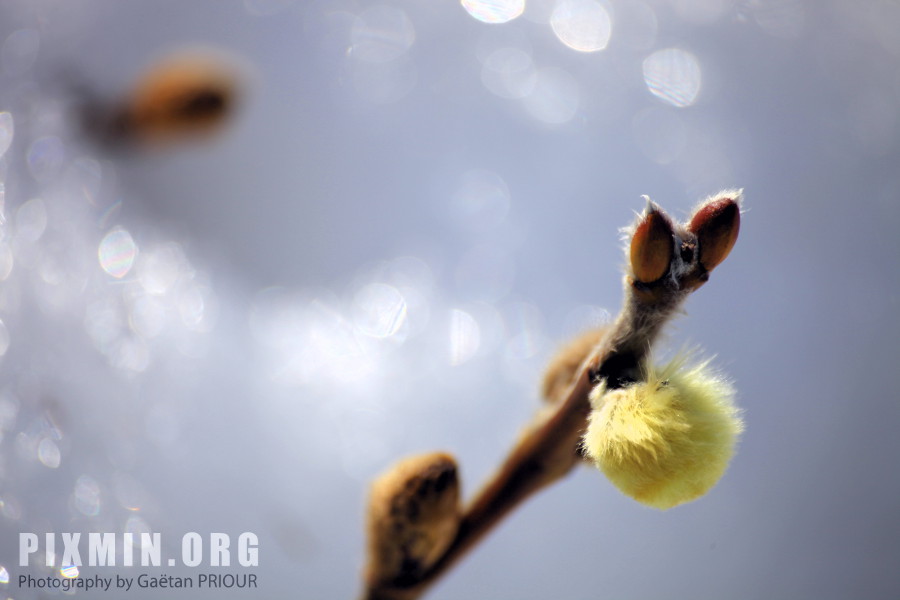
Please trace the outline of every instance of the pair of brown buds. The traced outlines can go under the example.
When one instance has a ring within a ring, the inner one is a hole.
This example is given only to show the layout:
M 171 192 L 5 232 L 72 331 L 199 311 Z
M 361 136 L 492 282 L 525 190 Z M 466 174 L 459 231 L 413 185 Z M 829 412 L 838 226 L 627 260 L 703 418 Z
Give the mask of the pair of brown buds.
M 648 199 L 647 207 L 634 227 L 629 254 L 631 274 L 635 287 L 647 301 L 655 297 L 654 288 L 664 284 L 667 279 L 680 282 L 686 289 L 696 289 L 708 279 L 708 274 L 728 256 L 737 239 L 740 226 L 740 190 L 727 190 L 705 201 L 696 210 L 687 224 L 676 223 L 657 205 Z

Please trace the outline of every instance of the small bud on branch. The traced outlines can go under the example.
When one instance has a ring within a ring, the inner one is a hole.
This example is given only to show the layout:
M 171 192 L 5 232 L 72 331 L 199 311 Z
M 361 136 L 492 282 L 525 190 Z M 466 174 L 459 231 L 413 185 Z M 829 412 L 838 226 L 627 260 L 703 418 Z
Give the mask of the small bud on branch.
M 706 271 L 711 271 L 725 259 L 732 249 L 737 239 L 740 227 L 740 209 L 738 200 L 741 196 L 741 191 L 724 192 L 702 204 L 695 212 L 688 226 L 689 230 L 697 236 L 700 255 L 699 259 L 700 263 Z
M 641 219 L 635 228 L 630 247 L 630 262 L 633 276 L 635 280 L 644 283 L 650 283 L 663 277 L 669 268 L 674 251 L 673 228 L 668 218 L 659 208 L 648 199 L 648 205 Z
M 460 520 L 459 485 L 456 463 L 452 456 L 442 453 L 432 453 L 408 458 L 396 464 L 373 482 L 370 492 L 368 514 L 369 564 L 367 570 L 367 579 L 371 585 L 399 585 L 415 579 L 428 570 L 445 551 L 456 535 Z

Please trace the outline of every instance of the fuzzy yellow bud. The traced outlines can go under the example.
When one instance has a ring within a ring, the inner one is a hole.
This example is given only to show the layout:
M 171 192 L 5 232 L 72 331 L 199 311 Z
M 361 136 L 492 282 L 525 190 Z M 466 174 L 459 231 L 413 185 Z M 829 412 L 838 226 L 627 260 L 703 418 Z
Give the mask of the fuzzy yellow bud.
M 743 426 L 738 410 L 733 402 L 734 390 L 726 381 L 710 373 L 707 362 L 685 369 L 681 359 L 677 359 L 658 372 L 648 368 L 645 380 L 626 387 L 607 391 L 603 382 L 591 394 L 592 411 L 583 441 L 584 451 L 622 492 L 640 502 L 659 509 L 666 509 L 695 499 L 706 493 L 724 474 Z

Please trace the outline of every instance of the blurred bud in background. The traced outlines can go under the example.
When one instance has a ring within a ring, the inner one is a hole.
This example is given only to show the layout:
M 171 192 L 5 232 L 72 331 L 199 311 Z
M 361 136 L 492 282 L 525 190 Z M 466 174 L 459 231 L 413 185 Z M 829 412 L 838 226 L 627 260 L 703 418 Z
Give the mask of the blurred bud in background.
M 236 57 L 217 49 L 198 47 L 187 47 L 171 51 L 154 62 L 140 74 L 120 100 L 111 105 L 100 102 L 90 102 L 85 111 L 84 119 L 89 132 L 107 144 L 119 146 L 123 145 L 160 148 L 191 141 L 208 140 L 219 134 L 233 119 L 249 87 L 249 68 Z

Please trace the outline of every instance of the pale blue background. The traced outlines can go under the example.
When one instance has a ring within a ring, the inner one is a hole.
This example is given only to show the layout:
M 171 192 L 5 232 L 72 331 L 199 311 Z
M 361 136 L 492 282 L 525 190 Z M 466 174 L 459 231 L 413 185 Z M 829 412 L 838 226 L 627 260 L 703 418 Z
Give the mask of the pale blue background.
M 613 31 L 606 50 L 583 54 L 563 45 L 546 21 L 553 2 L 530 2 L 525 15 L 505 24 L 482 24 L 455 2 L 365 1 L 216 2 L 6 1 L 0 5 L 0 107 L 14 116 L 15 136 L 0 165 L 5 188 L 5 243 L 14 266 L 0 286 L 0 314 L 10 341 L 0 363 L 0 558 L 12 580 L 0 592 L 17 600 L 43 596 L 16 588 L 18 531 L 119 531 L 142 524 L 162 534 L 169 552 L 186 531 L 259 534 L 261 589 L 232 597 L 352 598 L 359 592 L 365 483 L 394 460 L 409 453 L 442 448 L 458 455 L 467 495 L 490 473 L 536 407 L 540 366 L 565 337 L 619 309 L 621 254 L 618 234 L 647 194 L 682 219 L 698 199 L 728 186 L 746 189 L 741 240 L 669 331 L 669 349 L 699 345 L 736 384 L 748 427 L 728 473 L 705 499 L 663 513 L 637 505 L 587 467 L 526 504 L 431 592 L 434 599 L 629 599 L 895 598 L 900 596 L 900 407 L 896 379 L 900 300 L 900 5 L 885 0 L 809 2 L 787 0 L 607 3 Z M 248 90 L 237 120 L 214 143 L 168 152 L 109 153 L 80 134 L 72 115 L 87 93 L 112 100 L 161 52 L 190 42 L 221 47 L 240 59 Z M 497 48 L 513 48 L 564 82 L 543 97 L 503 98 L 483 83 L 483 62 Z M 649 93 L 641 62 L 665 47 L 694 55 L 703 78 L 695 102 L 679 108 Z M 102 271 L 96 253 L 103 237 L 114 225 L 128 229 L 140 252 L 132 270 L 119 280 Z M 171 260 L 179 279 L 160 294 L 148 294 L 140 260 Z M 221 597 L 195 592 L 130 594 L 131 599 Z M 200 323 L 183 314 L 203 298 Z M 373 306 L 390 318 L 372 322 Z

